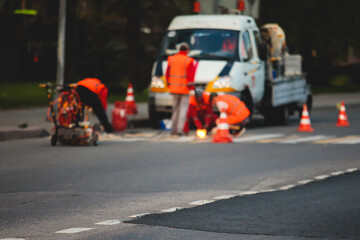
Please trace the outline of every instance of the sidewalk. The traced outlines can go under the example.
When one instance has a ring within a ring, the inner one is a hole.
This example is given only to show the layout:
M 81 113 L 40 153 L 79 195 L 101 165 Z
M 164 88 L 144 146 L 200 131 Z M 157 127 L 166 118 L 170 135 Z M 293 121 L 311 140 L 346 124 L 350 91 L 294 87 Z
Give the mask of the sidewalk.
M 0 142 L 7 140 L 27 138 L 32 138 L 48 136 L 50 134 L 54 124 L 46 120 L 47 107 L 41 107 L 39 108 L 34 108 L 0 111 Z M 344 101 L 348 109 L 354 106 L 360 106 L 360 93 L 350 93 L 348 94 L 328 94 L 314 95 L 313 104 L 313 108 L 317 109 L 322 108 L 336 108 L 336 105 L 342 101 Z M 137 103 L 137 106 L 139 114 L 135 117 L 135 122 L 144 124 L 148 119 L 148 114 L 147 103 Z M 111 122 L 111 116 L 114 106 L 113 104 L 109 104 L 107 112 L 109 120 Z M 22 124 L 27 124 L 27 128 L 18 128 Z M 94 118 L 94 123 L 98 122 L 96 118 Z

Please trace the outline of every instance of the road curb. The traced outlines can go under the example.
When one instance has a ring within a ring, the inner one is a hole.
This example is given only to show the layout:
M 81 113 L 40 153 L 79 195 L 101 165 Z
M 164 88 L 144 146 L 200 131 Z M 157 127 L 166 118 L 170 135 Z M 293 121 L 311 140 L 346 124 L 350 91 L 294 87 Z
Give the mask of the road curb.
M 45 129 L 41 128 L 29 128 L 25 129 L 14 129 L 4 130 L 0 131 L 0 141 L 15 140 L 19 139 L 36 138 L 45 137 L 51 135 Z

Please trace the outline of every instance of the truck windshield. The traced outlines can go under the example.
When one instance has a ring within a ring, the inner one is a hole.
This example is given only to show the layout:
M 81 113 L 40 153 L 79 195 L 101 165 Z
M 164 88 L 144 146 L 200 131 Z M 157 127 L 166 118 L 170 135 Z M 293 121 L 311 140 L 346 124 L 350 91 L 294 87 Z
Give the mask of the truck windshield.
M 164 59 L 165 58 L 178 52 L 179 47 L 181 43 L 186 42 L 190 47 L 190 51 L 189 56 L 190 56 L 198 60 L 204 59 L 209 60 L 222 60 L 233 61 L 239 59 L 238 48 L 238 41 L 239 31 L 212 29 L 188 29 L 184 30 L 168 31 L 163 41 L 160 53 L 160 57 Z

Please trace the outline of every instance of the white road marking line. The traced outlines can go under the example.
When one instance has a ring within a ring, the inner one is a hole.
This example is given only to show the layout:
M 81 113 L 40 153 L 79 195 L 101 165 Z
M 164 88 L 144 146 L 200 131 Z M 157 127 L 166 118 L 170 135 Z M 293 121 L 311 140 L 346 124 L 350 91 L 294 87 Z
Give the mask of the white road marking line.
M 199 201 L 190 202 L 189 205 L 199 206 L 202 205 L 214 202 L 214 200 L 197 200 Z
M 333 136 L 317 135 L 316 136 L 304 137 L 302 137 L 294 139 L 289 140 L 279 141 L 276 143 L 288 144 L 292 144 L 305 142 L 309 142 L 322 140 L 326 139 L 333 138 Z
M 234 137 L 233 142 L 248 142 L 260 140 L 266 139 L 279 138 L 284 136 L 284 134 L 263 134 L 259 135 L 247 136 L 243 137 L 235 138 Z
M 242 191 L 244 192 L 240 192 L 239 195 L 240 196 L 251 195 L 259 193 L 258 191 Z
M 1 240 L 26 240 L 23 238 L 3 238 L 5 239 L 0 239 Z
M 104 221 L 100 222 L 94 224 L 96 225 L 114 225 L 122 223 L 122 221 L 120 220 L 106 220 L 108 221 Z
M 132 215 L 128 217 L 130 218 L 139 218 L 150 214 L 152 213 L 143 213 L 142 214 Z
M 346 172 L 349 173 L 354 172 L 358 170 L 357 168 L 349 168 L 351 169 L 347 169 Z
M 343 171 L 335 171 L 337 172 L 333 172 L 329 175 L 336 176 L 346 173 Z
M 288 190 L 296 186 L 291 184 L 289 185 L 287 185 L 279 188 L 279 190 Z
M 190 136 L 188 137 L 183 137 L 175 138 L 171 138 L 164 141 L 168 142 L 189 142 L 194 140 L 194 137 Z
M 147 139 L 145 138 L 122 138 L 120 139 L 116 139 L 110 141 L 112 142 L 131 142 L 144 141 Z
M 349 136 L 341 137 L 337 137 L 329 139 L 317 141 L 313 142 L 316 144 L 338 144 L 338 142 L 344 141 L 351 140 L 355 138 L 356 138 L 360 137 L 356 135 L 355 136 L 351 136 L 351 135 Z
M 70 229 L 66 229 L 55 232 L 56 233 L 72 234 L 86 231 L 94 229 L 95 228 L 68 228 Z
M 333 142 L 331 143 L 333 144 L 359 144 L 360 142 L 360 137 L 355 138 L 349 139 Z
M 267 189 L 259 191 L 259 193 L 265 193 L 278 191 L 275 189 Z
M 313 180 L 308 179 L 304 180 L 298 181 L 298 184 L 304 185 L 309 183 L 312 182 L 313 182 Z
M 314 178 L 314 179 L 319 180 L 323 180 L 329 177 L 329 175 L 320 175 L 315 177 Z
M 169 213 L 174 212 L 185 209 L 184 207 L 175 207 L 171 208 L 162 210 L 160 211 L 164 213 Z
M 212 198 L 216 200 L 220 200 L 229 199 L 235 197 L 235 195 L 221 195 L 223 196 L 219 196 Z

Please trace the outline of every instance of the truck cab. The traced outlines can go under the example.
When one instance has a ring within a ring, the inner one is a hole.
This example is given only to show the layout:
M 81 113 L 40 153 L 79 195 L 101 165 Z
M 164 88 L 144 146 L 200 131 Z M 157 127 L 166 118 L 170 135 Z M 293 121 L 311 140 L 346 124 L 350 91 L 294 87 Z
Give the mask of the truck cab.
M 271 102 L 264 111 L 264 95 L 271 95 L 268 101 L 272 101 L 271 96 L 272 89 L 268 90 L 271 93 L 266 94 L 266 83 L 269 74 L 266 74 L 268 68 L 266 56 L 261 39 L 260 31 L 252 17 L 240 15 L 191 15 L 175 17 L 170 24 L 161 45 L 158 56 L 153 66 L 151 82 L 149 88 L 149 99 L 148 103 L 151 126 L 157 127 L 160 120 L 170 114 L 172 110 L 172 96 L 169 94 L 165 77 L 165 72 L 167 68 L 167 58 L 172 55 L 178 52 L 178 48 L 181 43 L 186 42 L 190 47 L 190 51 L 188 55 L 192 57 L 196 60 L 196 66 L 194 82 L 196 87 L 202 87 L 205 91 L 223 93 L 233 95 L 243 100 L 252 113 L 256 109 L 266 113 L 269 107 L 274 107 Z

